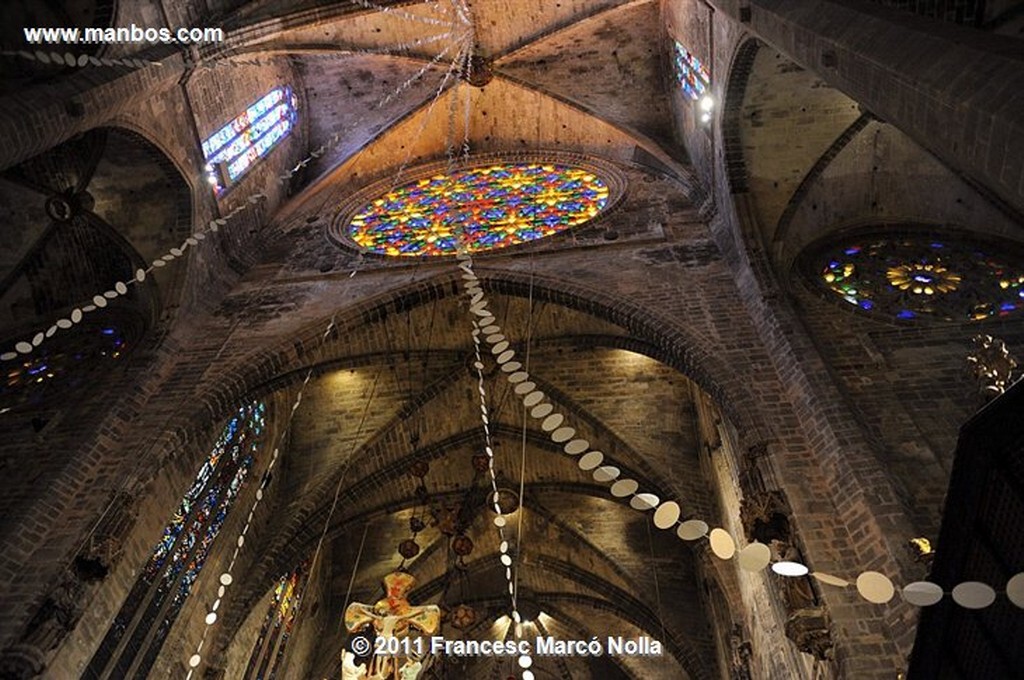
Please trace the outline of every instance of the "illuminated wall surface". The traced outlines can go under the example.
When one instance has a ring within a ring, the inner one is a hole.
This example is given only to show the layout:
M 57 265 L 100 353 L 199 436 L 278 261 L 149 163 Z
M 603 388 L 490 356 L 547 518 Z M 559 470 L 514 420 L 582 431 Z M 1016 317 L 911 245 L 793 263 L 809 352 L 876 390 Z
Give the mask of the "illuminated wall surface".
M 1019 313 L 1024 306 L 1024 269 L 1011 265 L 1006 257 L 991 254 L 992 248 L 919 237 L 898 239 L 875 239 L 851 243 L 829 251 L 819 260 L 819 281 L 830 291 L 858 308 L 901 319 L 929 318 L 956 321 L 976 321 Z
M 674 64 L 676 77 L 685 95 L 693 100 L 699 100 L 710 86 L 710 74 L 704 64 L 678 42 L 674 43 Z
M 202 148 L 207 164 L 207 177 L 217 193 L 223 192 L 229 184 L 238 180 L 261 158 L 270 152 L 293 128 L 297 119 L 297 100 L 289 86 L 273 89 L 229 123 L 225 125 L 203 142 Z M 222 163 L 223 172 L 218 172 L 214 167 Z
M 594 172 L 570 166 L 535 163 L 514 163 L 489 165 L 437 175 L 401 186 L 372 201 L 351 218 L 347 233 L 358 245 L 373 253 L 394 256 L 434 256 L 456 254 L 461 238 L 469 252 L 498 249 L 550 236 L 590 221 L 608 204 L 609 188 Z

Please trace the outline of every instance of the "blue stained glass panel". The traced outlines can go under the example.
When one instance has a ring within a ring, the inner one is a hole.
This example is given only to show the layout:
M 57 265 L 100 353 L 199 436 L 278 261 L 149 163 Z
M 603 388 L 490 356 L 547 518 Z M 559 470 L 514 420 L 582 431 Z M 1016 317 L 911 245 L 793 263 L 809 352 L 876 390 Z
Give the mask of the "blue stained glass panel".
M 695 101 L 701 98 L 710 86 L 710 74 L 708 70 L 700 60 L 678 42 L 675 41 L 673 59 L 676 77 L 685 96 Z
M 267 155 L 293 129 L 297 119 L 297 100 L 289 85 L 272 90 L 249 107 L 241 114 L 208 137 L 201 146 L 206 160 L 207 177 L 217 194 L 223 193 L 229 184 L 237 181 L 261 158 Z M 217 166 L 223 167 L 226 172 L 218 172 Z

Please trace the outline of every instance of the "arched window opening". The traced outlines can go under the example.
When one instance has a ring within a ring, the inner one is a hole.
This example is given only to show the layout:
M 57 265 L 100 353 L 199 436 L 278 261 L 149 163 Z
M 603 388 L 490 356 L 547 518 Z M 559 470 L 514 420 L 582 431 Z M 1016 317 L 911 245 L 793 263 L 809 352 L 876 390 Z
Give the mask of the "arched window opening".
M 145 678 L 155 661 L 210 552 L 212 546 L 262 446 L 265 427 L 265 404 L 253 403 L 242 408 L 231 418 L 163 532 L 140 576 L 121 608 L 84 674 L 88 678 Z
M 209 136 L 201 145 L 206 164 L 207 179 L 218 196 L 224 193 L 242 177 L 258 160 L 264 157 L 290 133 L 297 120 L 298 100 L 288 85 L 271 90 L 234 119 Z
M 308 574 L 308 562 L 297 568 L 289 575 L 281 577 L 275 589 L 266 615 L 250 656 L 243 680 L 274 680 L 281 669 L 288 642 L 293 631 L 296 615 Z

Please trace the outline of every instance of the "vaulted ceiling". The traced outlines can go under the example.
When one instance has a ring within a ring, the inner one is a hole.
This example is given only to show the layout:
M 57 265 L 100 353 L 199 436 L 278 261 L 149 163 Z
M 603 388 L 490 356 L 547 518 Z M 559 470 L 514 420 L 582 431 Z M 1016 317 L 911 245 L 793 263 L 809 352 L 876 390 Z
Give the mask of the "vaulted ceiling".
M 694 398 L 701 390 L 625 327 L 564 304 L 530 286 L 536 256 L 570 252 L 546 275 L 568 280 L 589 267 L 582 245 L 613 258 L 616 247 L 663 243 L 667 232 L 699 236 L 690 197 L 699 194 L 673 130 L 659 2 L 473 2 L 471 27 L 460 24 L 447 3 L 402 4 L 387 11 L 352 11 L 351 5 L 313 13 L 285 10 L 272 21 L 279 29 L 235 48 L 232 59 L 288 57 L 302 91 L 309 149 L 327 148 L 302 174 L 308 187 L 278 218 L 287 235 L 271 245 L 255 275 L 241 281 L 222 307 L 240 325 L 220 353 L 273 349 L 315 329 L 337 288 L 342 308 L 379 290 L 408 290 L 452 266 L 446 262 L 355 259 L 352 249 L 323 238 L 352 193 L 373 182 L 386 187 L 405 180 L 419 164 L 455 154 L 517 153 L 580 154 L 601 158 L 629 189 L 614 211 L 614 237 L 608 220 L 576 230 L 572 236 L 517 249 L 524 282 L 512 296 L 493 289 L 492 308 L 555 410 L 570 414 L 584 438 L 660 498 L 686 498 L 686 513 L 707 512 L 713 502 L 699 465 Z M 426 512 L 411 469 L 414 460 L 430 461 L 425 483 L 434 507 L 461 508 L 474 549 L 463 567 L 454 566 L 449 538 L 430 526 L 416 538 L 422 551 L 405 565 L 419 580 L 413 600 L 473 605 L 481 618 L 467 636 L 504 636 L 508 623 L 508 596 L 484 484 L 470 462 L 484 442 L 475 389 L 469 317 L 461 298 L 446 286 L 442 293 L 411 297 L 329 350 L 314 350 L 303 365 L 316 371 L 293 421 L 285 466 L 278 474 L 275 523 L 241 598 L 231 607 L 228 628 L 240 624 L 276 579 L 314 552 L 325 531 L 321 560 L 330 573 L 327 599 L 318 606 L 339 613 L 349 601 L 376 601 L 382 576 L 402 563 L 397 545 L 410 536 L 409 517 Z M 719 673 L 698 575 L 701 555 L 670 532 L 660 532 L 553 443 L 489 358 L 486 383 L 500 484 L 521 501 L 511 533 L 520 593 L 546 616 L 530 625 L 579 639 L 605 634 L 646 635 L 664 641 L 669 655 L 660 659 L 538 659 L 538 677 L 712 678 Z M 487 58 L 493 78 L 480 88 L 460 81 L 459 49 Z M 335 636 L 318 649 L 316 674 L 335 674 L 344 636 Z M 301 369 L 266 381 L 293 395 Z M 499 664 L 485 659 L 465 671 L 469 678 L 498 672 Z
M 345 234 L 349 214 L 379 192 L 430 171 L 497 156 L 587 164 L 615 184 L 617 202 L 599 219 L 561 235 L 476 258 L 477 272 L 500 325 L 554 410 L 569 416 L 582 438 L 660 499 L 679 499 L 684 515 L 714 518 L 719 509 L 697 406 L 714 400 L 726 421 L 765 441 L 775 404 L 815 397 L 780 379 L 771 344 L 743 306 L 752 284 L 737 277 L 723 233 L 713 233 L 708 220 L 733 206 L 708 202 L 716 170 L 698 164 L 727 155 L 729 182 L 744 215 L 746 244 L 798 296 L 794 263 L 820 239 L 875 223 L 938 222 L 1015 239 L 1021 217 L 892 126 L 774 48 L 737 32 L 735 63 L 715 68 L 722 131 L 696 128 L 671 72 L 672 4 L 657 0 L 471 0 L 468 14 L 448 0 L 208 2 L 204 4 L 231 30 L 226 43 L 197 49 L 198 67 L 182 66 L 157 95 L 99 128 L 5 172 L 0 191 L 7 229 L 0 265 L 15 273 L 50 225 L 42 208 L 46 194 L 89 191 L 87 216 L 128 260 L 149 260 L 179 241 L 195 215 L 223 215 L 260 189 L 266 201 L 223 228 L 217 254 L 194 248 L 187 266 L 151 277 L 142 309 L 152 333 L 132 368 L 83 387 L 77 418 L 120 454 L 93 480 L 153 480 L 182 445 L 210 434 L 243 399 L 266 398 L 284 421 L 301 389 L 302 399 L 288 428 L 269 502 L 273 510 L 247 574 L 222 611 L 223 647 L 263 614 L 265 597 L 279 577 L 316 554 L 325 584 L 311 603 L 334 622 L 306 667 L 317 677 L 335 675 L 344 636 L 337 624 L 347 603 L 376 601 L 382 576 L 404 562 L 396 549 L 426 508 L 459 510 L 474 550 L 457 565 L 447 535 L 430 525 L 416 537 L 421 552 L 404 563 L 418 579 L 413 601 L 472 605 L 481 617 L 466 636 L 506 636 L 509 600 L 484 479 L 471 464 L 484 444 L 468 307 L 451 259 L 384 258 L 362 253 Z M 634 510 L 555 444 L 488 354 L 482 368 L 500 487 L 518 502 L 510 532 L 520 593 L 534 615 L 533 629 L 571 638 L 617 634 L 658 638 L 669 654 L 657 659 L 538 659 L 537 677 L 712 678 L 728 673 L 720 654 L 729 616 L 715 617 L 706 549 L 652 527 L 650 513 Z M 197 141 L 268 89 L 285 82 L 296 90 L 300 123 L 291 136 L 218 203 L 203 182 Z M 73 462 L 74 451 L 23 434 L 35 465 L 6 471 L 0 511 L 24 512 L 38 479 L 53 480 Z M 23 284 L 5 289 L 4 326 L 38 326 Z M 462 668 L 463 677 L 498 677 L 501 665 L 481 659 Z M 117 22 L 145 21 L 149 5 L 122 2 Z M 25 82 L 59 76 L 59 68 L 22 64 Z M 148 127 L 167 137 L 164 151 L 124 129 Z M 73 290 L 75 300 L 109 284 L 102 271 Z M 241 82 L 230 112 L 219 106 L 218 87 Z M 415 462 L 428 462 L 425 499 L 412 472 Z M 114 416 L 98 385 L 129 402 Z M 60 413 L 59 393 L 31 415 Z M 52 431 L 78 437 L 77 424 L 58 420 Z M 186 20 L 190 4 L 167 3 Z M 792 422 L 775 433 L 801 438 Z M 999 25 L 1009 31 L 1019 24 L 1015 14 Z M 814 513 L 835 514 L 817 498 Z

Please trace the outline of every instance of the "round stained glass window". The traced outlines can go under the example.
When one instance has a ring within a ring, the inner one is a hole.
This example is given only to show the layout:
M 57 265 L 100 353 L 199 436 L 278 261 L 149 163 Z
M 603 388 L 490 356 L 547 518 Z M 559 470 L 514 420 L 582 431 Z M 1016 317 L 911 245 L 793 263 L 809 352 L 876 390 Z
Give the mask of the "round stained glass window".
M 806 261 L 818 283 L 840 299 L 861 309 L 904 320 L 927 318 L 955 321 L 977 321 L 1019 314 L 1024 308 L 1024 269 L 1019 258 L 1010 258 L 1007 248 L 922 235 L 918 236 L 871 237 L 820 250 Z
M 493 250 L 529 242 L 559 233 L 592 220 L 610 205 L 610 185 L 593 170 L 567 164 L 532 162 L 496 162 L 429 176 L 393 189 L 357 209 L 348 220 L 346 235 L 359 246 L 372 253 L 390 256 L 440 256 L 457 254 L 462 243 L 469 252 Z

